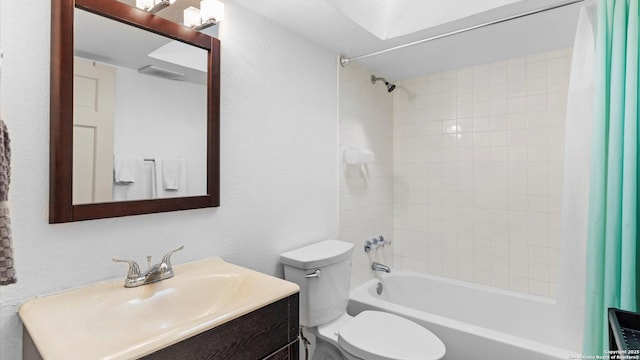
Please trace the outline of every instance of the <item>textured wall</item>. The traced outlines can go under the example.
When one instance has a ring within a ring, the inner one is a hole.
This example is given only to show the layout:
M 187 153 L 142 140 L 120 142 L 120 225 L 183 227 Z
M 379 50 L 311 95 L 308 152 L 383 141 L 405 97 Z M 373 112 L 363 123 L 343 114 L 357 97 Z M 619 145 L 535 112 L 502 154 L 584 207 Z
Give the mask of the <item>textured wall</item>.
M 49 0 L 3 1 L 1 5 L 0 45 L 4 54 L 1 78 L 1 115 L 7 123 L 12 136 L 13 174 L 10 195 L 18 284 L 0 288 L 0 358 L 10 360 L 20 359 L 22 330 L 16 311 L 21 303 L 30 298 L 125 275 L 126 267 L 111 262 L 112 257 L 133 258 L 144 263 L 144 256 L 151 255 L 156 259 L 168 250 L 184 243 L 186 249 L 174 256 L 175 263 L 215 256 L 271 274 L 281 275 L 278 253 L 312 242 L 337 236 L 337 190 L 336 60 L 333 54 L 238 6 L 231 0 L 226 1 L 226 18 L 219 35 L 222 41 L 221 150 L 221 208 L 206 209 L 53 225 L 48 225 L 49 95 Z

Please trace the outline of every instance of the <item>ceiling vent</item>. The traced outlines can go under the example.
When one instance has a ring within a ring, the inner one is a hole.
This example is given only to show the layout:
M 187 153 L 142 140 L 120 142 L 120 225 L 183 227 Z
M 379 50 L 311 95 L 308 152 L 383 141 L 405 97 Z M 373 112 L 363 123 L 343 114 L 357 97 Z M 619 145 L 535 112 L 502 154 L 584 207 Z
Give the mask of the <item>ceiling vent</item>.
M 157 66 L 152 65 L 148 65 L 137 70 L 139 73 L 158 77 L 171 80 L 182 80 L 186 76 L 182 73 L 177 72 L 162 68 Z

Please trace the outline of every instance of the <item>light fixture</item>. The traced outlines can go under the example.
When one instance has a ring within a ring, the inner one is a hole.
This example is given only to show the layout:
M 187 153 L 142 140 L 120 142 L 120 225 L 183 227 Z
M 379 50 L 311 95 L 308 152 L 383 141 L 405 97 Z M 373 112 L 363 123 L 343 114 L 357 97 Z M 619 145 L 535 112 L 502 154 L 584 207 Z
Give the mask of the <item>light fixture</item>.
M 218 0 L 202 0 L 200 3 L 200 9 L 193 7 L 189 7 L 184 10 L 184 25 L 199 30 L 218 24 L 224 17 L 224 3 Z
M 195 28 L 195 27 L 200 25 L 201 23 L 200 11 L 197 7 L 190 6 L 189 7 L 185 9 L 183 14 L 184 18 L 183 23 L 184 21 L 184 25 L 190 27 Z
M 174 3 L 177 0 L 136 0 L 136 7 L 151 13 L 156 13 Z

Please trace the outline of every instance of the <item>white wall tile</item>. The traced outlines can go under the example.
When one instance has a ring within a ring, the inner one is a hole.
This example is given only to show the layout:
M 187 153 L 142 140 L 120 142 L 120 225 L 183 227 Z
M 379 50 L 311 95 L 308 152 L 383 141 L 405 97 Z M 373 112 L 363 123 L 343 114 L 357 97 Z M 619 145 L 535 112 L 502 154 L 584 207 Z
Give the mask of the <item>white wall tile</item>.
M 551 76 L 556 75 L 564 75 L 569 74 L 570 70 L 571 60 L 569 57 L 556 57 L 558 58 L 548 59 L 547 62 L 547 75 Z
M 538 111 L 528 111 L 526 115 L 527 122 L 527 126 L 529 129 L 534 128 L 544 128 L 548 127 L 548 111 L 544 110 Z
M 505 82 L 491 83 L 489 87 L 490 99 L 504 99 L 507 97 L 508 93 L 508 86 L 506 80 Z
M 538 78 L 542 78 L 546 77 L 547 71 L 546 72 L 547 66 L 547 61 L 542 59 L 541 61 L 529 62 L 526 65 L 526 76 L 527 80 L 532 79 Z M 547 60 L 550 61 L 554 60 Z
M 568 73 L 566 74 L 552 75 L 548 75 L 546 82 L 547 84 L 547 91 L 552 92 L 550 93 L 557 92 L 566 92 L 568 88 L 569 80 Z
M 529 281 L 527 277 L 525 276 L 521 276 L 511 275 L 509 278 L 509 289 L 512 290 L 525 293 L 529 293 Z
M 527 108 L 527 98 L 524 96 L 518 96 L 516 97 L 510 97 L 508 100 L 508 113 L 511 114 L 525 113 Z
M 490 102 L 490 114 L 491 116 L 508 114 L 507 113 L 507 109 L 508 111 L 507 103 L 508 105 L 506 98 L 497 98 L 499 99 L 492 98 Z
M 491 134 L 488 132 L 474 132 L 473 135 L 473 146 L 476 147 L 486 147 L 491 146 Z
M 402 85 L 417 93 L 414 102 L 396 96 L 393 105 L 393 173 L 392 198 L 395 262 L 404 268 L 553 298 L 556 293 L 560 224 L 565 114 L 571 49 L 551 51 L 438 73 L 403 81 Z M 365 198 L 372 197 L 377 205 L 389 200 L 388 196 L 369 194 L 361 181 L 351 185 Z M 375 211 L 344 213 L 347 221 L 364 223 Z M 345 209 L 355 210 L 368 202 L 359 197 L 344 197 Z M 344 136 L 354 141 L 370 141 L 368 128 L 364 136 L 347 129 Z M 381 177 L 387 176 L 384 163 L 374 171 Z M 349 121 L 358 123 L 358 118 L 350 117 Z
M 508 81 L 506 88 L 507 96 L 509 98 L 517 97 L 521 97 L 526 95 L 527 86 L 527 82 L 523 79 L 523 80 Z
M 381 234 L 392 240 L 394 220 L 403 225 L 402 206 L 394 206 L 394 160 L 415 156 L 417 143 L 415 139 L 417 135 L 426 137 L 430 131 L 439 136 L 440 128 L 436 125 L 430 127 L 426 126 L 427 110 L 419 109 L 426 106 L 426 102 L 418 107 L 404 108 L 396 113 L 393 112 L 394 94 L 398 100 L 398 92 L 391 95 L 382 87 L 375 87 L 369 82 L 370 71 L 355 64 L 347 68 L 341 68 L 339 75 L 339 88 L 347 91 L 341 91 L 339 102 L 339 143 L 342 148 L 349 146 L 367 148 L 374 151 L 374 163 L 361 166 L 343 166 L 341 153 L 339 157 L 340 170 L 339 197 L 339 236 L 341 240 L 353 242 L 357 249 L 354 253 L 352 271 L 352 288 L 373 277 L 368 265 L 372 258 L 359 251 L 364 241 Z M 415 243 L 411 236 L 398 241 L 395 245 L 412 251 Z M 413 267 L 413 259 L 407 259 L 401 256 L 394 257 L 394 263 L 398 263 L 402 266 Z M 415 168 L 398 165 L 397 172 L 409 176 L 415 172 Z M 410 86 L 425 89 L 424 81 L 418 81 Z M 396 146 L 399 153 L 395 153 L 393 136 L 397 137 Z
M 529 287 L 528 292 L 534 295 L 536 295 L 548 297 L 549 295 L 549 283 L 545 281 L 541 281 L 533 279 L 529 279 Z
M 527 77 L 527 67 L 525 63 L 513 64 L 510 63 L 507 69 L 507 78 L 508 82 L 512 82 L 525 81 Z
M 526 100 L 526 108 L 527 112 L 545 111 L 547 108 L 547 95 L 544 93 L 539 93 L 541 94 L 527 95 Z
M 508 128 L 511 129 L 516 129 L 527 128 L 527 114 L 525 113 L 509 113 L 508 116 Z
M 563 173 L 562 162 L 558 161 L 559 162 L 548 162 L 548 166 L 549 176 L 550 179 L 562 179 Z
M 527 95 L 542 94 L 546 93 L 547 89 L 547 78 L 543 77 L 538 77 L 540 78 L 536 78 L 528 79 L 526 85 L 526 91 Z
M 473 121 L 473 131 L 476 132 L 483 132 L 490 131 L 491 125 L 491 119 L 488 115 L 476 116 L 474 114 Z

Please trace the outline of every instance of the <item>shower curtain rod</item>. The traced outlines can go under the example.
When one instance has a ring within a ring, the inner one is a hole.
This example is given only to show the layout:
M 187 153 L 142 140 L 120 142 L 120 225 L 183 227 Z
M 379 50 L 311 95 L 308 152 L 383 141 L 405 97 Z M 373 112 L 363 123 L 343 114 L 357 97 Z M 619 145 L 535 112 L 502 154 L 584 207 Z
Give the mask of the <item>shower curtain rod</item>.
M 498 19 L 461 29 L 438 35 L 416 41 L 401 45 L 350 58 L 343 56 L 340 57 L 340 62 L 343 67 L 347 65 L 351 62 L 397 50 L 417 45 L 431 41 L 465 32 L 512 20 L 560 8 L 585 1 L 586 0 L 573 0 L 568 2 L 534 10 Z

